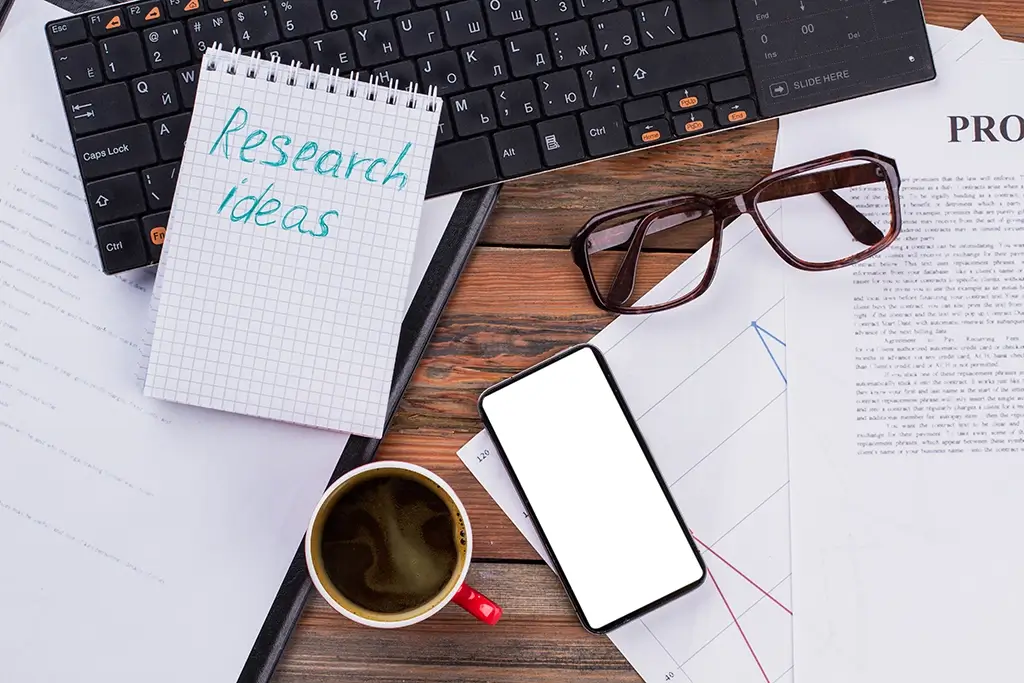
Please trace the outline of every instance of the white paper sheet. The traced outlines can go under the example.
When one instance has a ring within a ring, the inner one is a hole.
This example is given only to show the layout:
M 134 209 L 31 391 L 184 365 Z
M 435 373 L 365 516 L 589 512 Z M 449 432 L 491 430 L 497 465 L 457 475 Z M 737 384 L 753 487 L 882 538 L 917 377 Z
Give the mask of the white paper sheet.
M 0 72 L 0 85 L 18 98 L 0 113 L 9 151 L 0 164 L 2 214 L 0 222 L 0 550 L 0 680 L 23 683 L 76 680 L 229 683 L 236 679 L 347 437 L 144 399 L 136 383 L 141 347 L 139 339 L 149 305 L 150 271 L 109 278 L 100 272 L 94 240 L 42 28 L 43 22 L 63 14 L 42 0 L 18 0 L 0 39 L 0 61 L 20 66 Z
M 1000 119 L 1024 112 L 1024 95 L 1000 85 L 1020 70 L 1010 61 L 978 61 L 982 54 L 1020 55 L 1019 49 L 995 44 L 991 52 L 975 50 L 933 84 L 843 105 L 827 118 L 808 114 L 784 123 L 787 144 L 779 150 L 778 165 L 851 148 L 870 148 L 896 158 L 904 178 L 904 234 L 888 253 L 860 267 L 826 274 L 786 273 L 790 383 L 789 391 L 796 661 L 799 681 L 926 680 L 930 681 L 1005 680 L 1016 667 L 1016 619 L 1024 605 L 1019 576 L 1024 556 L 1008 539 L 1024 509 L 1019 492 L 1024 480 L 1024 462 L 1019 455 L 1019 420 L 1024 408 L 1014 387 L 1024 366 L 1017 339 L 1023 334 L 1017 277 L 1023 264 L 1024 166 L 1013 142 L 951 143 L 950 116 L 989 115 Z M 785 208 L 786 239 L 801 239 L 804 227 L 816 225 L 818 206 L 808 203 L 800 209 Z
M 727 239 L 737 247 L 723 257 L 723 266 L 710 291 L 693 304 L 647 318 L 625 317 L 615 321 L 592 341 L 604 351 L 680 509 L 698 540 L 713 577 L 697 592 L 611 633 L 610 638 L 648 683 L 679 679 L 693 683 L 773 683 L 793 680 L 789 562 L 789 522 L 786 418 L 782 396 L 786 387 L 786 346 L 780 330 L 784 323 L 780 277 L 786 266 L 745 219 L 726 230 Z M 551 562 L 487 434 L 482 432 L 459 451 L 459 456 L 542 557 Z M 674 271 L 659 287 L 676 289 L 696 275 L 698 258 Z M 939 50 L 960 32 L 929 26 L 933 50 Z

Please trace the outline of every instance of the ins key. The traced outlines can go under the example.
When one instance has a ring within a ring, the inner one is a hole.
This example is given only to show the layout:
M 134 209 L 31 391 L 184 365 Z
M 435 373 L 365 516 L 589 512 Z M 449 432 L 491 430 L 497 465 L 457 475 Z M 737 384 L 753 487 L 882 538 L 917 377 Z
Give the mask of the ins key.
M 157 158 L 149 128 L 145 123 L 81 138 L 76 143 L 76 151 L 83 176 L 87 179 L 94 179 L 156 163 Z

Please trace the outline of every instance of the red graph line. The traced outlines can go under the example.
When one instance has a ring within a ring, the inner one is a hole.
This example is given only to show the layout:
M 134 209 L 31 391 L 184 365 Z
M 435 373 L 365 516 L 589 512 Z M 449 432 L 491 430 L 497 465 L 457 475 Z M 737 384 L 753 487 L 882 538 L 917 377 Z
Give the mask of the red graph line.
M 751 644 L 741 626 L 718 583 L 709 567 L 708 570 L 708 575 L 711 579 L 727 610 L 745 643 L 766 682 L 766 683 L 772 683 L 760 662 Z
M 705 543 L 694 535 L 693 537 L 696 542 L 722 562 L 766 597 L 777 605 L 791 616 L 794 615 L 792 611 L 773 596 L 769 592 L 762 588 L 756 583 Z

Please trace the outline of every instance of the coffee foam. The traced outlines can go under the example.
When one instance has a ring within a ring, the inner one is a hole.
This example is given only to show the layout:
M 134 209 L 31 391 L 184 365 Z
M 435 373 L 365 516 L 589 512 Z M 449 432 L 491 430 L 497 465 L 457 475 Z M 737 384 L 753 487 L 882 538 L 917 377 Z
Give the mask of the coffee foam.
M 323 556 L 328 575 L 339 591 L 358 605 L 376 612 L 397 613 L 418 607 L 440 593 L 452 575 L 457 559 L 451 512 L 443 500 L 419 482 L 393 477 L 360 483 L 342 499 L 328 517 L 324 531 Z

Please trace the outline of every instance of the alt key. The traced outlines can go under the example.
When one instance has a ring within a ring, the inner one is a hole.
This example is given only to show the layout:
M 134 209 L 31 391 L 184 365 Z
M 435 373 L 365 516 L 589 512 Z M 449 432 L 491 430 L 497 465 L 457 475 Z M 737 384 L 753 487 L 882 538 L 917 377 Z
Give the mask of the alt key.
M 149 260 L 137 220 L 132 219 L 102 226 L 97 229 L 97 240 L 104 272 L 108 274 L 118 273 L 147 265 Z

